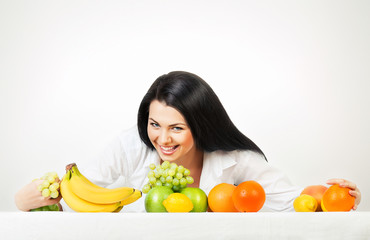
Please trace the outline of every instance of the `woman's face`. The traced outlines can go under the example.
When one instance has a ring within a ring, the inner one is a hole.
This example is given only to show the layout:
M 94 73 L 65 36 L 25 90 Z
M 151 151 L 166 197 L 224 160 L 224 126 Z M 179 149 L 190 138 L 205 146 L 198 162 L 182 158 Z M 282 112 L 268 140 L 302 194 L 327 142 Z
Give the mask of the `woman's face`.
M 166 105 L 164 102 L 159 102 L 157 99 L 151 102 L 149 109 L 149 116 L 147 129 L 149 138 L 155 148 L 163 161 L 169 161 L 181 164 L 184 160 L 195 155 L 196 149 L 191 131 L 184 118 L 181 113 L 174 108 Z

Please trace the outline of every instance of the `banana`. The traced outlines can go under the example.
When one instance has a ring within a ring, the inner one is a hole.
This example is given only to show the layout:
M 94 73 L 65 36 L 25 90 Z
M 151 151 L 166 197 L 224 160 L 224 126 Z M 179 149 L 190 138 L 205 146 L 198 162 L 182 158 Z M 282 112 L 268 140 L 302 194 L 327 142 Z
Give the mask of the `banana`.
M 140 190 L 136 189 L 135 189 L 134 193 L 132 195 L 125 199 L 121 201 L 121 206 L 127 205 L 132 203 L 136 201 L 140 198 L 142 197 L 142 192 Z
M 121 207 L 120 204 L 122 203 L 118 202 L 111 204 L 97 204 L 86 201 L 80 198 L 74 194 L 71 187 L 72 187 L 71 178 L 71 171 L 67 171 L 67 172 L 64 176 L 61 182 L 60 188 L 61 194 L 64 200 L 70 208 L 77 212 L 113 212 Z
M 123 207 L 124 206 L 120 206 L 115 210 L 112 212 L 117 213 L 121 211 Z
M 125 205 L 128 205 L 136 201 L 140 198 L 142 197 L 142 192 L 140 190 L 136 189 L 135 188 L 135 192 L 132 195 L 125 199 L 121 201 L 120 205 L 114 212 L 118 213 L 119 212 L 120 212 Z
M 133 194 L 134 194 L 135 190 L 134 188 L 126 187 L 122 187 L 111 189 L 101 187 L 91 182 L 78 171 L 77 165 L 75 163 L 67 165 L 67 170 L 71 171 L 70 183 L 71 191 L 75 194 L 80 198 L 85 200 L 89 202 L 100 204 L 108 204 L 113 203 L 120 202 L 124 200 Z
M 78 176 L 79 175 L 83 180 L 84 181 L 90 185 L 98 188 L 102 188 L 102 189 L 105 187 L 102 187 L 93 183 L 89 180 L 83 175 L 82 175 L 77 167 L 78 166 L 74 164 L 76 163 L 74 163 L 67 165 L 66 168 L 73 168 L 73 172 L 74 170 Z

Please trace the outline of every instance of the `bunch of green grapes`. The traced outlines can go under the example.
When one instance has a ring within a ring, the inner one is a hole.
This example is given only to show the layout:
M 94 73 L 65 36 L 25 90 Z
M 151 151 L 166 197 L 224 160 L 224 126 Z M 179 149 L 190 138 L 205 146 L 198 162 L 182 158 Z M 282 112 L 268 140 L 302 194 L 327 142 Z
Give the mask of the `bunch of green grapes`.
M 149 180 L 148 183 L 143 186 L 142 193 L 148 193 L 153 187 L 160 186 L 166 186 L 171 188 L 175 192 L 177 192 L 184 188 L 186 188 L 188 184 L 193 184 L 194 180 L 190 175 L 190 170 L 185 168 L 181 165 L 178 166 L 176 163 L 171 163 L 168 161 L 164 161 L 162 164 L 157 166 L 153 163 L 149 165 L 150 170 L 147 176 Z
M 42 196 L 46 198 L 46 197 L 57 198 L 59 195 L 59 187 L 60 187 L 59 183 L 60 181 L 58 176 L 56 172 L 50 172 L 48 173 L 47 173 L 40 179 L 45 180 L 39 185 L 38 186 L 38 190 L 41 192 Z
M 57 173 L 55 172 L 49 172 L 44 175 L 44 176 L 40 178 L 43 182 L 41 184 L 37 186 L 38 190 L 41 192 L 42 196 L 46 198 L 48 197 L 52 198 L 56 198 L 58 197 L 60 193 L 59 194 L 60 183 L 59 185 L 60 180 Z M 54 204 L 52 205 L 46 206 L 30 210 L 33 211 L 59 211 L 59 209 L 58 205 Z M 35 179 L 35 180 L 39 180 L 40 179 Z

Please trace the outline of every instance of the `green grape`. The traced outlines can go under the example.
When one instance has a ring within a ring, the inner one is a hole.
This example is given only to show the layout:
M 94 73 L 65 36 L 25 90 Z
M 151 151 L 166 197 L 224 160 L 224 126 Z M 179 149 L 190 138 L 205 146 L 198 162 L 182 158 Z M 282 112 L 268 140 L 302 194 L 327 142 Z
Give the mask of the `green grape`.
M 163 184 L 164 183 L 166 182 L 166 178 L 162 176 L 161 175 L 160 180 Z
M 184 176 L 189 176 L 190 174 L 190 170 L 185 168 L 184 173 L 183 172 Z
M 50 190 L 47 188 L 46 188 L 42 190 L 42 196 L 45 197 L 49 197 L 50 195 Z
M 148 193 L 150 191 L 151 187 L 149 184 L 147 184 L 143 186 L 142 191 L 144 194 Z
M 170 162 L 168 161 L 164 161 L 161 166 L 163 168 L 161 169 L 166 169 L 170 167 Z
M 181 178 L 180 181 L 179 181 L 181 186 L 186 186 L 187 184 L 187 180 L 185 178 Z
M 59 189 L 60 185 L 58 182 L 55 182 L 51 185 L 53 185 L 57 188 L 55 189 Z
M 53 198 L 57 198 L 59 196 L 59 192 L 57 190 L 55 191 L 50 191 L 50 197 Z
M 53 183 L 49 186 L 49 190 L 52 191 L 57 191 L 59 188 L 59 183 L 55 182 Z
M 194 183 L 194 179 L 190 176 L 187 176 L 186 179 L 187 183 L 190 184 Z
M 183 174 L 178 172 L 176 174 L 176 178 L 180 180 L 183 176 Z
M 185 169 L 181 164 L 177 169 L 178 174 L 179 173 L 183 173 Z
M 48 189 L 52 192 L 57 190 L 58 189 L 54 186 L 56 185 L 51 184 Z
M 148 178 L 153 177 L 155 176 L 155 172 L 152 170 L 150 171 L 149 172 L 147 176 Z
M 168 183 L 172 183 L 173 179 L 173 177 L 169 176 L 166 177 L 166 182 Z
M 159 172 L 155 172 L 155 178 L 160 178 L 161 174 Z
M 168 176 L 171 176 L 172 177 L 176 174 L 176 170 L 171 168 L 171 169 L 168 170 Z
M 55 178 L 52 176 L 47 176 L 46 180 L 49 181 L 50 184 L 54 182 L 55 182 Z
M 162 174 L 162 176 L 166 178 L 168 175 L 168 169 L 165 169 Z
M 173 184 L 171 183 L 166 182 L 164 185 L 165 186 L 171 188 L 173 188 Z
M 48 188 L 50 184 L 51 183 L 47 180 L 44 180 L 41 184 L 43 188 Z
M 170 166 L 171 169 L 175 169 L 176 170 L 178 166 L 177 165 L 176 163 L 171 163 Z
M 172 182 L 173 185 L 176 186 L 180 184 L 180 183 L 179 179 L 175 178 L 174 178 Z
M 162 186 L 163 185 L 161 181 L 159 180 L 158 179 L 155 183 L 155 186 Z
M 154 185 L 156 182 L 158 180 L 154 177 L 150 177 L 149 180 L 150 184 Z
M 156 165 L 153 163 L 152 162 L 149 166 L 149 167 L 151 170 L 155 170 L 156 169 Z
M 175 184 L 172 188 L 173 191 L 176 192 L 180 191 L 180 186 L 175 186 Z

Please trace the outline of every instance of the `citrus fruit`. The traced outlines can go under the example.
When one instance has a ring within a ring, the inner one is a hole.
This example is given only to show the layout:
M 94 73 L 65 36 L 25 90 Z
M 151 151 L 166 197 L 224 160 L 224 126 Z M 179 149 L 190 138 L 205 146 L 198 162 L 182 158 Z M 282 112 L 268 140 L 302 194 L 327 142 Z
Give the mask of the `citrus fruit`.
M 318 205 L 317 201 L 313 196 L 305 194 L 302 194 L 296 198 L 293 203 L 293 206 L 296 212 L 315 212 L 317 209 Z
M 180 193 L 185 194 L 192 202 L 194 207 L 193 208 L 191 211 L 192 212 L 206 212 L 208 207 L 207 199 L 207 195 L 206 194 L 202 189 L 198 188 L 191 187 L 187 187 L 181 190 L 180 189 Z
M 191 200 L 185 194 L 179 193 L 171 193 L 163 202 L 163 204 L 167 211 L 170 212 L 188 212 L 192 210 L 193 208 L 193 204 Z
M 337 184 L 335 184 L 328 188 L 326 192 L 324 193 L 321 204 L 322 206 L 323 211 L 350 211 L 353 207 L 355 203 L 355 197 L 351 196 L 349 193 L 350 189 L 346 187 L 341 187 Z
M 208 195 L 208 204 L 210 208 L 213 212 L 238 212 L 238 210 L 236 209 L 232 200 L 232 194 L 236 186 L 233 185 L 228 183 L 221 183 L 212 188 Z
M 147 194 L 145 200 L 145 208 L 147 212 L 167 212 L 166 208 L 164 207 L 162 203 L 169 195 L 173 193 L 173 191 L 171 188 L 164 186 L 159 186 L 152 188 Z
M 255 181 L 251 180 L 252 181 L 246 181 L 241 183 L 237 186 L 233 192 L 232 196 L 232 200 L 236 209 L 240 212 L 257 212 L 263 207 L 266 197 L 265 192 L 263 188 L 260 184 Z
M 302 190 L 301 195 L 304 194 L 310 195 L 316 199 L 318 205 L 317 206 L 316 212 L 322 211 L 321 204 L 321 202 L 323 195 L 328 188 L 326 186 L 320 185 L 310 185 L 312 186 L 308 186 Z

